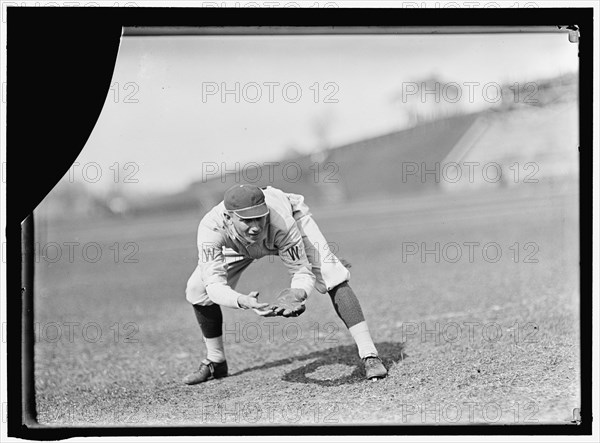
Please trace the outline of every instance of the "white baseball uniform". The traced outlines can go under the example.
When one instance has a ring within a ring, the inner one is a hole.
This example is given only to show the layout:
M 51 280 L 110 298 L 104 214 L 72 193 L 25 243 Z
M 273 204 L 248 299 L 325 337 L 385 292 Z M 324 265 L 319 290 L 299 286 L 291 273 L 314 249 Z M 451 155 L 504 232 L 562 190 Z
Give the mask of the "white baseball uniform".
M 288 193 L 269 186 L 262 189 L 269 212 L 265 235 L 260 241 L 250 244 L 237 233 L 230 220 L 226 219 L 224 215 L 227 211 L 223 201 L 205 215 L 199 225 L 197 240 L 199 254 L 198 265 L 187 283 L 186 298 L 191 304 L 206 305 L 217 304 L 239 309 L 237 302 L 238 293 L 233 290 L 243 271 L 254 261 L 268 255 L 279 255 L 291 275 L 291 287 L 304 289 L 309 296 L 313 289 L 323 293 L 350 279 L 350 272 L 331 251 L 324 236 L 320 231 L 301 195 Z

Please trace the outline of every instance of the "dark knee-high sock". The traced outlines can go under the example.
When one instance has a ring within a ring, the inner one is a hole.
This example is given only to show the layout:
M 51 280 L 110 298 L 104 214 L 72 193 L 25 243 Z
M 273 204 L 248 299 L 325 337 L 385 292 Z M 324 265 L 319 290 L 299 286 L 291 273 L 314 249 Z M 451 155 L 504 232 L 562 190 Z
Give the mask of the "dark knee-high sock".
M 358 299 L 348 283 L 345 282 L 328 291 L 330 296 L 335 310 L 339 317 L 348 328 L 357 345 L 360 357 L 364 358 L 368 356 L 377 356 L 378 354 L 373 342 Z
M 193 305 L 195 315 L 199 325 L 205 338 L 214 338 L 222 335 L 222 328 L 223 318 L 220 306 L 216 304 L 204 306 L 198 305 Z
M 195 315 L 203 334 L 203 338 L 207 348 L 207 358 L 212 361 L 218 363 L 225 360 L 224 348 L 222 336 L 222 328 L 223 318 L 221 309 L 219 305 L 215 304 L 206 306 L 193 305 Z
M 347 328 L 349 328 L 365 320 L 360 304 L 354 292 L 346 281 L 345 282 L 333 288 L 329 292 L 334 308 L 340 319 L 343 321 Z

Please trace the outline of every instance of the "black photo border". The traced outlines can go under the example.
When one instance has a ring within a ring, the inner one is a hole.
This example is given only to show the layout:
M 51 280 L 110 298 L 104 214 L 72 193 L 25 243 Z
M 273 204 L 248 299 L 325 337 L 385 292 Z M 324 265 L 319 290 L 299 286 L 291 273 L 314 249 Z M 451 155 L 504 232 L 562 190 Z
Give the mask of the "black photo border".
M 592 238 L 592 186 L 593 8 L 463 9 L 406 9 L 336 8 L 326 9 L 248 8 L 179 8 L 121 7 L 107 8 L 61 7 L 8 7 L 7 11 L 7 228 L 7 316 L 8 436 L 36 440 L 52 440 L 83 436 L 136 436 L 349 435 L 591 435 L 592 427 L 592 251 L 588 243 Z M 571 25 L 580 32 L 579 50 L 580 210 L 581 292 L 580 296 L 581 342 L 581 424 L 562 425 L 370 426 L 188 427 L 50 427 L 39 425 L 29 413 L 35 411 L 33 381 L 33 338 L 27 333 L 32 327 L 32 287 L 28 284 L 27 261 L 22 261 L 22 235 L 31 237 L 33 226 L 23 222 L 66 172 L 84 146 L 102 109 L 110 84 L 123 28 L 131 26 L 261 27 L 354 27 L 521 26 L 560 26 Z

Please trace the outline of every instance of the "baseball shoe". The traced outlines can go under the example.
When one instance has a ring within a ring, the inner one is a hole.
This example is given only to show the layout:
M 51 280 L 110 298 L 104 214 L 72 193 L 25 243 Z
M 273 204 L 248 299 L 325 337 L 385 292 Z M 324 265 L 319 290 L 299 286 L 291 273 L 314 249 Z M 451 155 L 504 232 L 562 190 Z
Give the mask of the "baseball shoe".
M 198 370 L 186 376 L 183 380 L 184 384 L 193 385 L 204 382 L 208 380 L 222 378 L 228 376 L 228 369 L 227 362 L 217 363 L 211 361 L 205 358 L 201 363 Z
M 366 374 L 366 378 L 369 379 L 375 380 L 379 378 L 383 378 L 387 376 L 387 371 L 383 364 L 381 360 L 378 356 L 368 356 L 363 359 Z

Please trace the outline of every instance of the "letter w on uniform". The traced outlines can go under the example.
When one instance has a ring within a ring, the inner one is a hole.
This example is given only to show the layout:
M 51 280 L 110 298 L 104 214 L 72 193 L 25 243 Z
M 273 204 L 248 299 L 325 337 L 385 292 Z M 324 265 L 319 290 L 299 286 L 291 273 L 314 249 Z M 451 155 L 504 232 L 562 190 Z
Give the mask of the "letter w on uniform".
M 204 245 L 202 249 L 203 257 L 205 262 L 214 261 L 215 257 L 215 256 L 217 252 L 215 247 L 211 245 Z
M 294 247 L 290 247 L 287 251 L 292 261 L 298 260 L 300 257 L 300 251 L 299 246 L 292 246 Z

